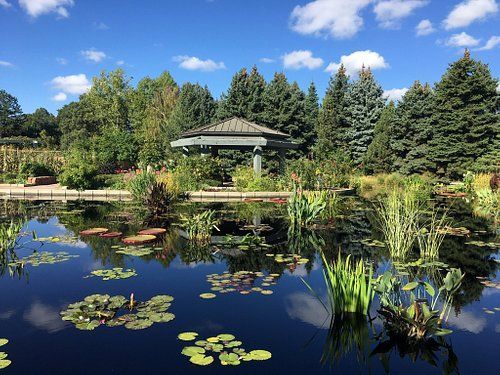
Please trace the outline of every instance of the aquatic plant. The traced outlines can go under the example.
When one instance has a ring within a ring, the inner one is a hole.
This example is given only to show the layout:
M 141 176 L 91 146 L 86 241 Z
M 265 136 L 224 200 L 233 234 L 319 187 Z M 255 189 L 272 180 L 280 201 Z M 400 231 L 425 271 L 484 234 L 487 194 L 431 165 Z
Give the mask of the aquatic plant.
M 279 274 L 269 274 L 267 277 L 263 272 L 243 271 L 239 271 L 232 273 L 226 271 L 221 274 L 211 274 L 207 275 L 207 282 L 211 284 L 211 291 L 222 294 L 234 292 L 244 295 L 247 295 L 251 293 L 259 293 L 265 295 L 273 294 L 273 291 L 268 288 L 276 284 L 276 280 L 279 276 Z
M 138 201 L 142 202 L 145 198 L 148 190 L 156 181 L 156 174 L 145 171 L 139 171 L 128 181 L 127 186 L 128 190 L 132 193 L 133 197 Z
M 0 253 L 8 250 L 14 247 L 16 243 L 17 238 L 23 226 L 23 222 L 21 221 L 12 220 L 7 224 L 0 224 Z
M 476 196 L 473 202 L 473 208 L 475 216 L 491 218 L 495 224 L 500 222 L 500 191 L 493 192 L 491 189 L 487 188 L 485 189 L 481 189 L 476 191 Z
M 169 191 L 167 186 L 165 183 L 156 181 L 150 184 L 145 193 L 144 201 L 148 209 L 150 214 L 154 217 L 166 214 L 167 213 L 175 199 L 175 195 Z
M 419 205 L 414 195 L 411 191 L 398 191 L 394 190 L 381 200 L 376 209 L 378 215 L 379 225 L 390 253 L 391 257 L 398 259 L 405 259 L 413 248 L 416 239 L 419 233 Z
M 199 335 L 195 332 L 183 332 L 178 335 L 179 340 L 187 342 L 196 340 L 193 345 L 189 345 L 184 347 L 181 352 L 184 356 L 189 357 L 189 361 L 196 365 L 206 366 L 214 362 L 214 356 L 217 356 L 221 365 L 239 365 L 243 362 L 254 361 L 261 361 L 270 359 L 272 356 L 271 352 L 264 350 L 252 350 L 248 352 L 242 347 L 242 341 L 236 340 L 235 336 L 231 334 L 225 333 L 209 337 L 203 340 L 197 340 Z
M 41 252 L 36 252 L 28 256 L 13 261 L 8 265 L 11 266 L 22 265 L 29 264 L 35 267 L 44 264 L 53 264 L 62 262 L 70 260 L 70 259 L 79 257 L 79 255 L 73 255 L 66 252 L 51 252 L 43 251 Z
M 8 354 L 5 352 L 0 352 L 0 370 L 5 368 L 7 367 L 11 364 L 11 360 L 7 359 Z M 9 340 L 4 338 L 0 338 L 0 347 L 4 346 L 4 345 L 8 344 Z
M 120 267 L 116 267 L 112 269 L 104 269 L 96 270 L 92 271 L 90 275 L 84 277 L 87 278 L 95 276 L 101 277 L 103 281 L 113 280 L 120 279 L 125 279 L 138 275 L 134 269 L 124 269 Z
M 360 259 L 357 263 L 351 262 L 351 257 L 349 254 L 343 261 L 339 252 L 338 260 L 332 264 L 326 260 L 325 256 L 322 252 L 323 270 L 324 279 L 327 290 L 327 304 L 324 303 L 307 283 L 302 279 L 310 291 L 314 293 L 323 305 L 325 309 L 334 315 L 341 315 L 345 313 L 354 313 L 363 315 L 367 315 L 374 296 L 374 292 L 371 281 L 372 277 L 372 269 L 370 266 L 367 274 L 364 262 Z
M 190 216 L 186 216 L 181 214 L 180 218 L 181 222 L 180 226 L 186 231 L 189 240 L 201 243 L 208 242 L 211 237 L 212 230 L 215 229 L 219 231 L 218 227 L 220 220 L 216 219 L 215 216 L 216 212 L 213 210 L 208 210 L 201 213 Z
M 142 245 L 147 243 L 154 242 L 157 238 L 155 235 L 151 234 L 139 234 L 139 235 L 124 237 L 122 240 L 123 243 L 129 245 Z
M 141 302 L 135 301 L 132 292 L 130 300 L 121 295 L 111 296 L 107 294 L 95 294 L 85 297 L 83 301 L 70 304 L 66 310 L 61 311 L 62 320 L 72 322 L 79 330 L 93 330 L 101 325 L 112 327 L 124 325 L 128 329 L 135 330 L 148 328 L 155 323 L 163 323 L 171 321 L 175 318 L 174 314 L 167 312 L 174 298 L 168 295 L 158 295 L 145 302 Z
M 420 229 L 417 236 L 417 241 L 420 252 L 420 257 L 424 259 L 437 259 L 439 256 L 439 250 L 446 235 L 446 233 L 440 229 L 449 225 L 449 221 L 445 212 L 439 219 L 436 211 L 433 211 L 431 217 L 425 227 Z
M 120 254 L 134 256 L 139 256 L 137 257 L 153 254 L 155 250 L 155 248 L 149 247 L 129 246 L 125 246 L 127 247 L 118 247 L 118 251 L 117 249 L 115 253 Z
M 310 227 L 320 216 L 326 205 L 327 194 L 325 191 L 319 192 L 303 192 L 300 186 L 294 188 L 292 195 L 289 199 L 287 204 L 288 214 L 292 227 Z

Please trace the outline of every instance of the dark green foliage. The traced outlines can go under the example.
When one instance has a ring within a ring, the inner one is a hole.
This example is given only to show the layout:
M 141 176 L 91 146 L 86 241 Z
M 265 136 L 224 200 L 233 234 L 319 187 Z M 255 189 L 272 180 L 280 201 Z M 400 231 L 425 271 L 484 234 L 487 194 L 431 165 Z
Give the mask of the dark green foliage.
M 434 111 L 434 93 L 428 84 L 422 85 L 419 81 L 415 81 L 414 83 L 398 104 L 397 112 L 398 118 L 397 125 L 393 127 L 392 131 L 391 142 L 394 153 L 394 169 L 404 174 L 422 173 L 423 171 L 432 170 L 435 165 L 428 159 L 429 148 L 429 144 L 432 134 L 432 115 Z
M 118 168 L 128 167 L 136 161 L 138 149 L 136 140 L 130 131 L 118 129 L 115 128 L 105 132 L 101 135 L 94 138 L 94 147 L 96 154 L 98 164 L 101 170 L 111 172 Z
M 90 113 L 90 109 L 85 107 L 81 102 L 72 102 L 62 107 L 58 112 L 57 121 L 61 135 L 60 144 L 62 149 L 68 149 L 74 143 L 85 139 L 89 139 L 92 135 L 96 134 L 98 128 L 96 121 L 93 120 Z
M 317 135 L 316 154 L 321 157 L 329 154 L 332 152 L 340 149 L 347 150 L 346 144 L 347 136 L 348 124 L 346 120 L 346 111 L 347 107 L 346 98 L 346 94 L 349 86 L 348 77 L 346 74 L 345 68 L 341 65 L 335 76 L 331 78 L 318 115 L 317 128 Z
M 21 135 L 21 126 L 24 121 L 24 117 L 20 106 L 18 102 L 17 98 L 11 95 L 4 90 L 0 90 L 0 137 L 7 137 Z
M 436 86 L 435 93 L 435 107 L 433 119 L 433 132 L 430 144 L 429 157 L 436 165 L 438 174 L 451 178 L 460 178 L 466 170 L 470 168 L 475 159 L 492 152 L 494 147 L 498 145 L 499 121 L 498 107 L 497 80 L 492 77 L 488 66 L 471 58 L 467 50 L 463 57 L 450 65 L 447 71 Z
M 59 175 L 58 180 L 62 185 L 72 189 L 84 190 L 93 188 L 96 184 L 94 179 L 98 172 L 98 168 L 89 151 L 82 147 L 78 147 L 74 146 L 67 156 L 65 165 L 63 167 L 62 173 Z
M 346 136 L 346 142 L 348 146 L 348 154 L 356 165 L 360 165 L 363 161 L 368 148 L 372 140 L 375 126 L 385 105 L 385 101 L 383 97 L 383 90 L 376 81 L 370 69 L 363 68 L 359 75 L 359 79 L 349 86 L 346 96 L 346 102 L 347 106 L 346 115 L 347 122 L 349 126 Z
M 44 108 L 38 108 L 34 113 L 26 115 L 26 121 L 24 122 L 22 131 L 23 135 L 33 138 L 40 138 L 44 146 L 57 146 L 59 139 L 59 130 L 57 124 L 56 117 L 50 113 Z
M 365 161 L 365 169 L 371 173 L 381 173 L 388 172 L 391 170 L 393 162 L 393 151 L 391 148 L 391 136 L 394 130 L 393 130 L 397 122 L 397 116 L 394 102 L 391 101 L 383 110 L 379 119 L 375 126 L 374 133 L 374 137 L 372 142 L 368 148 Z
M 18 175 L 24 179 L 28 177 L 47 176 L 54 176 L 54 171 L 48 165 L 38 162 L 35 161 L 31 162 L 26 162 L 20 165 L 19 171 Z
M 137 201 L 144 201 L 147 193 L 151 186 L 156 183 L 156 174 L 145 171 L 137 171 L 137 174 L 133 175 L 127 183 L 127 187 Z
M 315 84 L 311 81 L 305 100 L 305 122 L 304 127 L 302 132 L 303 134 L 302 136 L 304 140 L 304 153 L 310 152 L 312 148 L 316 142 L 317 138 L 316 132 L 319 112 L 319 100 Z

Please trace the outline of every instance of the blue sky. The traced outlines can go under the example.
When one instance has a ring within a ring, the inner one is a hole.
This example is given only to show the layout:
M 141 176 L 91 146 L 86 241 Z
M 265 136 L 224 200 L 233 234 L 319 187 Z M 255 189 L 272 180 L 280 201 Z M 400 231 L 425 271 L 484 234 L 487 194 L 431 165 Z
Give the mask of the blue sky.
M 353 75 L 363 62 L 371 67 L 383 88 L 396 98 L 416 79 L 433 83 L 439 79 L 449 63 L 459 58 L 465 47 L 471 48 L 473 56 L 489 64 L 495 77 L 499 77 L 500 37 L 500 3 L 495 0 L 256 0 L 184 0 L 180 1 L 126 0 L 0 0 L 0 87 L 17 97 L 24 111 L 28 113 L 42 106 L 54 113 L 63 105 L 77 99 L 79 94 L 88 89 L 92 77 L 104 69 L 124 68 L 134 84 L 144 76 L 155 76 L 168 69 L 180 84 L 186 81 L 206 83 L 216 98 L 227 89 L 233 74 L 242 67 L 250 67 L 255 64 L 269 81 L 275 71 L 284 71 L 290 80 L 297 80 L 304 90 L 313 79 L 322 97 L 331 73 L 344 61 Z

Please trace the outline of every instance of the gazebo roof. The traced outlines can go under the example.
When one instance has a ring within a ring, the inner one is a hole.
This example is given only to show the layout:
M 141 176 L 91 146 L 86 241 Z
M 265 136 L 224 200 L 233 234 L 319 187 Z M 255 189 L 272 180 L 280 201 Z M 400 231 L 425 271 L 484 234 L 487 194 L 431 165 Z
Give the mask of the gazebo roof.
M 182 138 L 201 136 L 231 136 L 236 137 L 243 136 L 285 139 L 290 137 L 290 135 L 265 127 L 237 117 L 234 117 L 229 119 L 210 124 L 187 131 L 181 134 Z

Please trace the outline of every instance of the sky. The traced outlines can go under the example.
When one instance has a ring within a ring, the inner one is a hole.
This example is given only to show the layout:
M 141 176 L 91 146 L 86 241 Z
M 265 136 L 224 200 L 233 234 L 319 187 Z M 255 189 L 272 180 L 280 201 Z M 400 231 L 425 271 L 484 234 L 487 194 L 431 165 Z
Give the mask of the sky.
M 43 106 L 53 113 L 89 89 L 93 78 L 103 70 L 124 69 L 134 85 L 145 76 L 156 77 L 164 70 L 169 70 L 179 84 L 188 81 L 208 86 L 216 99 L 226 90 L 234 73 L 244 67 L 250 68 L 255 64 L 268 81 L 276 71 L 284 72 L 290 81 L 297 81 L 305 91 L 312 80 L 322 97 L 330 77 L 342 62 L 354 79 L 362 64 L 370 67 L 389 98 L 398 99 L 416 79 L 433 84 L 438 81 L 450 63 L 460 58 L 465 48 L 469 48 L 473 57 L 489 64 L 494 77 L 499 77 L 500 45 L 500 0 L 295 0 L 181 0 L 177 1 L 127 0 L 0 0 L 0 88 L 17 97 L 25 114 Z

